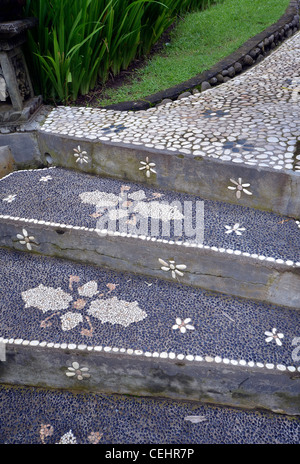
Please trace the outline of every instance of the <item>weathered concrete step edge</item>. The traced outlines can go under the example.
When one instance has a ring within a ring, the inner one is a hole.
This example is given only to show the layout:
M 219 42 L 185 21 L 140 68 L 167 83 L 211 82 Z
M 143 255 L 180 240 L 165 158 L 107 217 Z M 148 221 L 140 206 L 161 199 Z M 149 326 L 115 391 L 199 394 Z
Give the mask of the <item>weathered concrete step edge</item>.
M 121 350 L 116 347 L 64 344 L 0 338 L 0 344 L 5 347 L 5 360 L 0 363 L 0 384 L 29 386 L 76 391 L 85 393 L 94 392 L 123 394 L 144 397 L 159 397 L 197 401 L 205 403 L 232 406 L 247 409 L 263 408 L 274 412 L 292 415 L 300 415 L 300 367 L 249 362 L 218 357 L 185 355 L 172 353 L 144 352 L 140 350 Z
M 268 168 L 256 167 L 192 155 L 147 148 L 143 146 L 108 142 L 104 141 L 93 141 L 39 131 L 37 137 L 42 163 L 46 166 L 57 166 L 80 171 L 100 176 L 142 183 L 165 190 L 181 192 L 200 196 L 205 199 L 221 201 L 272 212 L 300 219 L 300 172 L 294 172 L 290 170 L 280 171 Z M 249 188 L 251 195 L 242 193 L 239 199 L 235 192 L 227 188 L 234 185 L 231 180 L 238 182 L 240 178 L 242 183 L 250 184 Z M 74 151 L 79 145 L 82 152 L 86 152 L 90 160 L 89 163 L 78 164 L 74 155 Z M 146 177 L 146 171 L 140 169 L 146 161 L 155 165 L 155 173 L 151 172 L 150 177 Z
M 87 263 L 106 268 L 169 280 L 174 282 L 174 278 L 183 284 L 236 296 L 258 300 L 286 307 L 300 309 L 299 300 L 300 276 L 300 262 L 286 261 L 265 256 L 253 255 L 241 251 L 172 241 L 137 235 L 123 234 L 90 228 L 2 215 L 0 219 L 0 246 L 18 250 Z M 20 243 L 19 233 L 31 237 L 28 244 Z M 175 261 L 175 266 L 180 265 L 178 272 L 174 273 L 170 261 Z

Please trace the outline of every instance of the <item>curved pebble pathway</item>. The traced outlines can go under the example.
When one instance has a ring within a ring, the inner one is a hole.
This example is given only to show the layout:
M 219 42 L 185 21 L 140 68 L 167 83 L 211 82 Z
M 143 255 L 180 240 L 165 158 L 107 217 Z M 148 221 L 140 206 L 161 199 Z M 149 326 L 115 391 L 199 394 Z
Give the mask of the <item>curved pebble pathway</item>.
M 214 158 L 239 164 L 296 171 L 300 169 L 300 154 L 297 150 L 297 142 L 299 138 L 300 66 L 299 60 L 300 46 L 300 31 L 290 38 L 260 63 L 246 72 L 215 88 L 146 110 L 137 112 L 108 110 L 103 108 L 57 107 L 50 113 L 41 129 L 46 132 L 69 136 L 75 139 L 83 139 L 133 145 L 158 150 L 167 150 L 171 152 Z

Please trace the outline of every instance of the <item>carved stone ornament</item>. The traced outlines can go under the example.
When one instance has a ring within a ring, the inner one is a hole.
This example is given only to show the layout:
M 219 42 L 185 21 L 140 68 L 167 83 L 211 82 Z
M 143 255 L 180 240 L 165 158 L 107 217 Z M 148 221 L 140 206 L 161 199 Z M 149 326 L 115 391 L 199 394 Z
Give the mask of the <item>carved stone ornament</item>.
M 27 121 L 42 103 L 42 97 L 35 97 L 25 59 L 21 46 L 26 42 L 27 31 L 37 25 L 38 21 L 36 18 L 22 18 L 23 10 L 26 0 L 0 0 L 0 125 L 10 125 Z

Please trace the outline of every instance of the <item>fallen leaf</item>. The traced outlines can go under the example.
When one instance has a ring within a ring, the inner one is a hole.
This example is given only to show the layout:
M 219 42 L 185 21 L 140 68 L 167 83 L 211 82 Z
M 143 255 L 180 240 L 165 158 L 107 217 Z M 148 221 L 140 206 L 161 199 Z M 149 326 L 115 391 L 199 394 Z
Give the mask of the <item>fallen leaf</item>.
M 204 416 L 196 415 L 194 416 L 186 416 L 184 419 L 184 420 L 189 421 L 193 423 L 198 423 L 202 422 L 207 421 L 207 418 Z

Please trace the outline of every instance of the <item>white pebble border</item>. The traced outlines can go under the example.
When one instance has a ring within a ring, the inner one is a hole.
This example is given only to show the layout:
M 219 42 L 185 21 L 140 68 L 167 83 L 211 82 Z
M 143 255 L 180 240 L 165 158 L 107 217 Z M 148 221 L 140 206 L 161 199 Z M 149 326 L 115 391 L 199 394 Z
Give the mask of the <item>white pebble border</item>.
M 275 370 L 293 372 L 300 372 L 300 366 L 287 366 L 283 364 L 276 364 L 264 362 L 258 362 L 225 358 L 218 356 L 207 356 L 183 354 L 177 354 L 173 352 L 153 352 L 134 349 L 130 349 L 98 345 L 94 346 L 88 346 L 84 344 L 57 343 L 34 340 L 17 339 L 0 337 L 0 343 L 11 345 L 19 345 L 35 347 L 50 348 L 66 350 L 76 350 L 90 352 L 100 352 L 126 355 L 133 356 L 141 356 L 149 358 L 156 358 L 194 362 L 199 362 L 220 364 L 222 363 L 227 365 L 256 368 L 265 368 L 269 370 Z
M 5 176 L 0 179 L 0 182 L 9 177 L 12 175 L 15 175 L 19 173 L 30 172 L 47 171 L 51 169 L 56 169 L 56 166 L 52 166 L 52 167 L 39 168 L 31 169 L 19 170 L 11 172 Z

